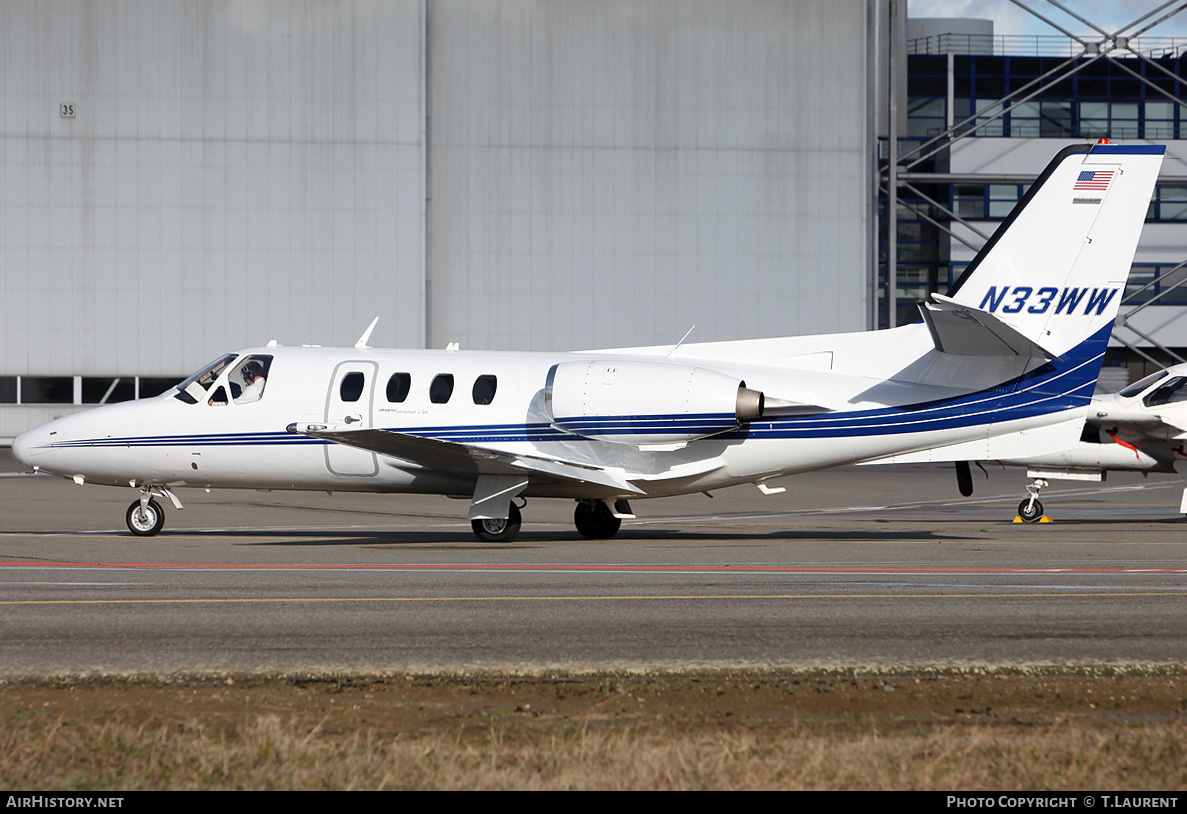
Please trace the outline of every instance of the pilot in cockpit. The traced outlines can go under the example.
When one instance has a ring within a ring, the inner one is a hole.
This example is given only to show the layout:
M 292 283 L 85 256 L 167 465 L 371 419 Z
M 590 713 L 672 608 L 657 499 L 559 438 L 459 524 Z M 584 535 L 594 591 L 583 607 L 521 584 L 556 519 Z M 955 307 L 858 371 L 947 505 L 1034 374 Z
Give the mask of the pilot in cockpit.
M 259 400 L 264 390 L 266 383 L 264 367 L 259 362 L 253 359 L 244 364 L 239 373 L 244 385 L 241 392 L 234 399 L 235 403 L 240 404 L 252 403 Z

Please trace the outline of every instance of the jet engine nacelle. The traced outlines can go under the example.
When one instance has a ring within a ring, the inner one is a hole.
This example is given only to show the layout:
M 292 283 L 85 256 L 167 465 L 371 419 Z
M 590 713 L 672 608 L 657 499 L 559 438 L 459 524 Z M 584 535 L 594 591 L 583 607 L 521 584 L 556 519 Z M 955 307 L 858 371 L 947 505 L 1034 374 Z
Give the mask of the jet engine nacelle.
M 763 393 L 746 388 L 744 380 L 698 367 L 664 362 L 591 360 L 563 362 L 550 368 L 545 391 L 546 407 L 555 427 L 579 436 L 632 445 L 684 442 L 735 429 L 741 424 L 762 417 L 764 405 Z

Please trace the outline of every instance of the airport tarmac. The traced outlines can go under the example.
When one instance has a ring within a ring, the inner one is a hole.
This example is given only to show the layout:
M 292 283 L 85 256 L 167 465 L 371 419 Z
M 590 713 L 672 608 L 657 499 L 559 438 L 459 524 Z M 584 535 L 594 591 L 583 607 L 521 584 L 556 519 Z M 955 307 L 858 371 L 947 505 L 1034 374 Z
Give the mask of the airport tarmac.
M 786 493 L 768 497 L 751 488 L 632 504 L 638 516 L 612 541 L 585 541 L 572 529 L 569 501 L 531 500 L 520 537 L 511 544 L 481 544 L 471 535 L 464 502 L 435 497 L 235 491 L 182 491 L 183 512 L 166 505 L 166 531 L 154 538 L 134 538 L 123 526 L 124 511 L 136 492 L 25 474 L 5 453 L 0 459 L 0 620 L 0 675 L 63 673 L 546 670 L 748 667 L 913 666 L 1181 663 L 1187 658 L 1187 526 L 1178 513 L 1181 478 L 1114 474 L 1105 484 L 1056 482 L 1042 496 L 1052 524 L 1012 524 L 1026 481 L 1022 470 L 978 472 L 972 498 L 959 496 L 951 466 L 848 467 L 785 479 Z

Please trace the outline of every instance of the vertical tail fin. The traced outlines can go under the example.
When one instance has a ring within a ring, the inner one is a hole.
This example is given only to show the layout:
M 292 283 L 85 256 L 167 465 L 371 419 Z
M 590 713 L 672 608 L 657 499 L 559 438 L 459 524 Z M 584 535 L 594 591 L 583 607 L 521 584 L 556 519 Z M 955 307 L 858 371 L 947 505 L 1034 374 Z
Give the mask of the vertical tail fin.
M 1116 316 L 1166 146 L 1159 145 L 1098 144 L 1067 147 L 1054 158 L 945 297 L 937 295 L 922 310 L 940 351 L 968 355 L 1033 354 L 1037 351 L 1048 358 L 1060 358 L 1089 340 L 1104 341 Z

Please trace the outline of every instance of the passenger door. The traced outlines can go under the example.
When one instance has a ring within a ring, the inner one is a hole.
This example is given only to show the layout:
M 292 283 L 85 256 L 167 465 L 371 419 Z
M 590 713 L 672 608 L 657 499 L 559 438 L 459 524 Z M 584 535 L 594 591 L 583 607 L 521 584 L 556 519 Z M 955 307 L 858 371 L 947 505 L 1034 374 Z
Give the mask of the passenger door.
M 351 428 L 370 428 L 372 424 L 374 387 L 378 366 L 376 362 L 359 360 L 339 363 L 334 369 L 327 398 L 325 420 L 326 425 L 338 425 Z M 369 477 L 378 474 L 378 462 L 374 453 L 336 443 L 330 443 L 325 450 L 327 468 L 334 475 L 357 477 Z

